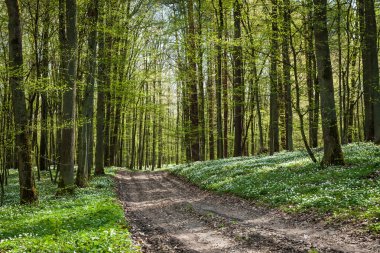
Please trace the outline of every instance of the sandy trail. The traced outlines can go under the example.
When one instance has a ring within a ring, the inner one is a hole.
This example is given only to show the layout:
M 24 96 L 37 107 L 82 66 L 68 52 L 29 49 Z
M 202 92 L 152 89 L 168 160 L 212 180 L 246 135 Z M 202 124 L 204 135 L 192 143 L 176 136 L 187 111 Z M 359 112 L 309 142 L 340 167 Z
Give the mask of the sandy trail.
M 144 252 L 204 252 L 211 253 L 232 252 L 309 252 L 312 248 L 322 252 L 366 252 L 373 253 L 380 252 L 380 240 L 364 234 L 353 233 L 349 227 L 343 227 L 335 228 L 327 227 L 324 223 L 295 218 L 278 211 L 258 207 L 247 201 L 235 197 L 219 195 L 204 191 L 177 178 L 165 172 L 145 173 L 120 172 L 116 177 L 118 184 L 118 192 L 125 209 L 126 217 L 130 224 L 135 241 L 141 244 Z

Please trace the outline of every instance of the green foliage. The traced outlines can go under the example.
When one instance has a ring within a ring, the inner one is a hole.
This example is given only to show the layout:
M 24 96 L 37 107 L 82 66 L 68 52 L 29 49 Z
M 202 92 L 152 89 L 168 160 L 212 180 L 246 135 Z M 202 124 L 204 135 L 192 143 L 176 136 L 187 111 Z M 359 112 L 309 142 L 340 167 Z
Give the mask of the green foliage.
M 255 200 L 259 203 L 279 208 L 289 212 L 311 212 L 329 216 L 336 219 L 353 220 L 367 224 L 369 229 L 376 232 L 380 232 L 380 147 L 367 143 L 359 143 L 345 146 L 344 150 L 347 166 L 340 166 L 323 168 L 311 162 L 305 153 L 300 151 L 292 152 L 283 152 L 270 157 L 264 156 L 236 158 L 204 162 L 199 162 L 189 165 L 172 166 L 171 171 L 206 189 L 227 193 L 232 193 L 239 196 Z M 317 153 L 318 157 L 322 157 L 322 153 Z
M 35 206 L 18 206 L 18 194 L 17 173 L 12 171 L 10 177 L 10 184 L 7 189 L 6 204 L 0 210 L 0 252 L 125 252 L 139 252 L 138 248 L 133 245 L 126 224 L 122 208 L 115 198 L 113 178 L 109 176 L 93 178 L 89 187 L 84 189 L 77 189 L 75 196 L 55 197 L 56 186 L 50 183 L 48 175 L 43 175 L 43 180 L 38 184 L 40 203 Z M 114 170 L 106 171 L 112 174 Z

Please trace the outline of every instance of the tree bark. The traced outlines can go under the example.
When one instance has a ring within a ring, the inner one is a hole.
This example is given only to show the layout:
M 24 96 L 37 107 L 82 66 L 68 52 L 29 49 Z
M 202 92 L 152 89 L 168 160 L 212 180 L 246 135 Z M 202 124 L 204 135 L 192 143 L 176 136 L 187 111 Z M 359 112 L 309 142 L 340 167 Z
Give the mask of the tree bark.
M 283 80 L 284 92 L 285 98 L 284 96 L 285 110 L 285 148 L 290 151 L 294 150 L 293 149 L 293 123 L 292 100 L 291 92 L 290 69 L 289 45 L 289 41 L 291 30 L 290 24 L 291 20 L 290 7 L 290 0 L 284 0 L 283 13 L 283 38 L 282 47 L 283 69 Z
M 365 140 L 370 141 L 374 140 L 377 144 L 380 144 L 380 98 L 379 75 L 377 40 L 377 33 L 376 18 L 373 0 L 359 0 L 358 5 L 360 24 L 362 58 L 363 66 L 363 80 L 364 102 L 365 117 L 364 124 Z
M 235 44 L 233 53 L 234 69 L 233 89 L 234 109 L 234 156 L 242 156 L 243 152 L 243 145 L 244 117 L 244 97 L 245 89 L 244 91 L 243 68 L 243 55 L 241 43 L 241 5 L 239 0 L 234 0 L 234 9 L 233 13 L 234 17 L 234 34 Z
M 104 166 L 104 138 L 105 104 L 105 89 L 106 75 L 105 71 L 106 67 L 106 59 L 105 40 L 104 42 L 105 36 L 104 25 L 104 3 L 101 7 L 102 11 L 99 14 L 99 23 L 102 28 L 99 30 L 98 43 L 98 73 L 97 92 L 97 96 L 96 133 L 96 143 L 95 166 L 95 175 L 105 175 Z
M 188 22 L 188 38 L 187 53 L 189 65 L 188 74 L 188 94 L 189 98 L 190 120 L 190 129 L 187 129 L 190 131 L 191 147 L 191 161 L 200 161 L 199 125 L 198 92 L 197 83 L 197 79 L 196 70 L 197 72 L 196 63 L 196 46 L 195 42 L 196 38 L 194 16 L 194 5 L 193 0 L 188 0 L 187 6 Z
M 269 147 L 270 155 L 273 155 L 274 153 L 279 151 L 279 117 L 278 94 L 278 82 L 277 63 L 278 59 L 277 55 L 278 45 L 278 25 L 277 21 L 278 15 L 278 5 L 277 0 L 272 0 L 272 9 L 271 18 L 272 26 L 270 57 L 271 59 L 270 76 L 270 116 L 269 139 Z
M 87 14 L 89 22 L 89 28 L 90 30 L 88 40 L 88 48 L 89 54 L 87 62 L 88 73 L 86 79 L 86 85 L 84 94 L 83 109 L 82 116 L 84 121 L 80 135 L 80 142 L 79 159 L 76 180 L 76 185 L 79 187 L 86 187 L 88 183 L 88 178 L 91 173 L 91 169 L 93 157 L 93 127 L 94 105 L 94 91 L 96 68 L 96 58 L 97 36 L 98 3 L 98 0 L 92 0 L 87 10 Z
M 226 159 L 229 155 L 229 135 L 228 137 L 229 131 L 229 102 L 228 95 L 229 91 L 228 78 L 228 64 L 227 45 L 225 45 L 223 49 L 223 68 L 222 73 L 223 97 L 223 139 L 223 155 Z M 227 41 L 228 36 L 227 27 L 227 22 L 225 22 L 224 26 L 225 36 L 224 41 Z
M 20 204 L 30 204 L 37 201 L 37 197 L 32 168 L 31 153 L 30 134 L 27 128 L 28 126 L 28 115 L 26 107 L 25 94 L 22 88 L 23 80 L 23 60 L 22 37 L 19 6 L 17 0 L 6 0 L 9 21 L 8 25 L 9 39 L 9 65 L 10 69 L 9 82 L 12 92 L 12 102 L 16 132 L 16 152 L 18 153 L 17 164 L 19 173 L 20 195 Z
M 306 29 L 305 38 L 306 49 L 305 53 L 306 63 L 306 78 L 308 94 L 308 104 L 309 142 L 311 147 L 316 148 L 318 145 L 318 136 L 319 114 L 319 94 L 318 81 L 316 77 L 316 67 L 314 47 L 313 39 L 313 35 L 312 10 L 312 0 L 307 3 L 308 13 L 305 22 Z
M 152 171 L 154 171 L 156 166 L 156 160 L 157 160 L 156 156 L 157 138 L 157 104 L 158 104 L 156 100 L 156 80 L 153 80 L 153 122 L 152 129 L 152 155 L 151 159 Z
M 223 8 L 223 1 L 219 0 L 219 13 L 217 13 L 218 25 L 218 41 L 216 44 L 217 57 L 216 78 L 216 91 L 217 123 L 217 156 L 219 159 L 223 158 L 223 137 L 222 114 L 222 51 L 223 29 L 224 25 Z
M 49 165 L 48 158 L 48 103 L 47 92 L 41 92 L 41 124 L 40 143 L 40 147 L 39 166 L 41 171 L 47 170 Z M 49 9 L 49 1 L 46 1 L 46 11 L 45 16 L 43 20 L 43 27 L 42 49 L 42 53 L 41 72 L 45 83 L 49 76 L 49 24 L 50 20 Z
M 314 35 L 316 51 L 318 78 L 320 87 L 322 120 L 324 148 L 324 155 L 322 163 L 325 165 L 339 165 L 344 164 L 343 154 L 341 148 L 338 130 L 334 96 L 333 78 L 330 54 L 330 50 L 328 42 L 327 17 L 327 0 L 314 0 L 314 8 L 315 12 L 314 23 Z
M 212 68 L 211 59 L 209 59 L 207 64 L 208 68 L 207 90 L 208 104 L 208 114 L 209 126 L 208 131 L 209 129 L 208 135 L 209 157 L 210 161 L 215 159 L 215 150 L 214 129 L 214 91 L 213 87 Z
M 198 0 L 197 5 L 198 12 L 197 33 L 198 36 L 197 41 L 197 48 L 198 52 L 197 63 L 198 85 L 199 103 L 199 127 L 200 127 L 199 131 L 200 159 L 201 161 L 205 160 L 206 154 L 206 134 L 205 127 L 206 123 L 205 118 L 205 103 L 204 84 L 203 61 L 204 50 L 202 46 L 202 28 L 203 30 L 202 23 L 202 0 Z
M 106 54 L 104 59 L 105 61 L 105 69 L 103 70 L 105 73 L 105 80 L 103 88 L 104 88 L 105 100 L 105 113 L 104 136 L 104 164 L 106 167 L 111 166 L 111 155 L 110 153 L 111 149 L 110 145 L 111 141 L 111 136 L 112 116 L 114 112 L 114 106 L 112 103 L 111 82 L 112 58 L 113 36 L 110 31 L 105 31 L 105 44 Z M 106 24 L 107 28 L 110 28 L 113 21 L 111 17 L 107 17 Z M 109 4 L 106 9 L 112 8 L 111 3 L 106 3 Z
M 64 126 L 62 132 L 62 139 L 60 145 L 60 177 L 58 186 L 59 188 L 59 193 L 65 193 L 63 192 L 72 193 L 74 190 L 74 172 L 75 128 L 76 98 L 77 49 L 77 7 L 76 0 L 66 0 L 66 36 L 67 40 L 65 53 L 68 55 L 66 80 L 66 90 L 63 96 L 63 116 Z

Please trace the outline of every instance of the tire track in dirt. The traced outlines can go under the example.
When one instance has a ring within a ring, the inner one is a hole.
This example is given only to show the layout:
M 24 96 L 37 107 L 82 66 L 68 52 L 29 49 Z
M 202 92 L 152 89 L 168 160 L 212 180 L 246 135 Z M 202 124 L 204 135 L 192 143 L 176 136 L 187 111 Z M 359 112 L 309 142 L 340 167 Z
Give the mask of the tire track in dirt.
M 208 252 L 212 253 L 227 252 L 308 252 L 312 249 L 316 249 L 320 252 L 380 252 L 379 238 L 355 234 L 343 227 L 339 229 L 328 228 L 325 224 L 296 219 L 278 211 L 257 207 L 246 201 L 236 197 L 215 194 L 204 191 L 177 178 L 165 172 L 148 173 L 136 172 L 121 172 L 116 176 L 119 195 L 125 209 L 126 217 L 130 224 L 133 235 L 135 241 L 141 244 L 144 252 Z

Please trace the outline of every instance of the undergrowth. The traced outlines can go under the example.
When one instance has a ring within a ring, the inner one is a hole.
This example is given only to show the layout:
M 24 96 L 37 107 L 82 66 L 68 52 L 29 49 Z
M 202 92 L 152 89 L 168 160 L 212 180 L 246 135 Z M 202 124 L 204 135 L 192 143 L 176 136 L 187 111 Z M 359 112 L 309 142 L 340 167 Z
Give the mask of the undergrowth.
M 57 186 L 51 183 L 47 174 L 43 174 L 42 181 L 38 182 L 39 204 L 32 206 L 19 206 L 17 171 L 10 171 L 9 185 L 6 189 L 5 204 L 0 210 L 0 252 L 139 252 L 138 248 L 133 245 L 125 220 L 123 210 L 117 200 L 114 189 L 114 182 L 112 176 L 94 177 L 87 189 L 76 189 L 75 196 L 55 197 Z M 108 169 L 107 174 L 115 173 L 113 169 Z
M 231 193 L 244 198 L 251 199 L 259 203 L 291 212 L 313 212 L 319 215 L 344 220 L 349 220 L 365 224 L 369 229 L 376 233 L 380 233 L 380 147 L 369 143 L 355 143 L 343 147 L 347 165 L 323 168 L 318 164 L 313 164 L 305 153 L 300 151 L 290 152 L 283 152 L 270 156 L 244 157 L 202 162 L 171 167 L 170 171 L 187 179 L 203 188 L 223 193 Z M 322 153 L 318 152 L 317 157 L 321 160 Z

